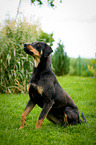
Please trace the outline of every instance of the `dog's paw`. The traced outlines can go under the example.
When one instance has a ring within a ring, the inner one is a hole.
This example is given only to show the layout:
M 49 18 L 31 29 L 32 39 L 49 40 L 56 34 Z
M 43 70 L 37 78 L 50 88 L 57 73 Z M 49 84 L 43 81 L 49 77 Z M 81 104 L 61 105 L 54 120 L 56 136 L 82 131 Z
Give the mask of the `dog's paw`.
M 20 126 L 20 128 L 19 129 L 25 128 L 23 127 L 25 126 Z
M 20 129 L 21 129 L 27 126 L 26 125 L 25 123 L 24 126 L 20 126 L 19 130 Z

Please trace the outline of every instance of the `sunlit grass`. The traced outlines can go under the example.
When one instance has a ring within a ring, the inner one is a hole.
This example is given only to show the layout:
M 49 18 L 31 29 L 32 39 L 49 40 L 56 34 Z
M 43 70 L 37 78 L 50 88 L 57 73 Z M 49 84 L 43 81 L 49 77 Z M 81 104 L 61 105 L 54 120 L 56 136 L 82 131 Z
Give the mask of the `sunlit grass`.
M 70 77 L 66 76 L 68 77 L 58 77 L 58 79 L 61 85 L 68 93 L 73 99 L 74 101 L 77 105 L 79 109 L 80 114 L 83 112 L 87 120 L 87 123 L 84 123 L 72 126 L 68 126 L 65 128 L 58 125 L 55 125 L 50 122 L 46 119 L 44 121 L 40 130 L 36 130 L 35 127 L 36 121 L 38 116 L 39 116 L 41 109 L 37 106 L 34 108 L 32 112 L 28 115 L 27 120 L 26 119 L 27 125 L 25 129 L 19 130 L 20 124 L 20 118 L 23 111 L 27 103 L 28 99 L 29 99 L 28 94 L 14 94 L 16 95 L 10 94 L 0 94 L 0 138 L 1 145 L 53 145 L 95 145 L 96 143 L 96 79 L 91 78 L 75 77 Z

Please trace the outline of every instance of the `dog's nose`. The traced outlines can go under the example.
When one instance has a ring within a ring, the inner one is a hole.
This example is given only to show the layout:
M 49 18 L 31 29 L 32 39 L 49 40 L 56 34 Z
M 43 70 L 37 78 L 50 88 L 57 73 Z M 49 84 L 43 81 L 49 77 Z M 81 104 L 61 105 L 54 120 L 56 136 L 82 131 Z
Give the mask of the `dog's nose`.
M 24 46 L 25 47 L 29 44 L 25 43 Z

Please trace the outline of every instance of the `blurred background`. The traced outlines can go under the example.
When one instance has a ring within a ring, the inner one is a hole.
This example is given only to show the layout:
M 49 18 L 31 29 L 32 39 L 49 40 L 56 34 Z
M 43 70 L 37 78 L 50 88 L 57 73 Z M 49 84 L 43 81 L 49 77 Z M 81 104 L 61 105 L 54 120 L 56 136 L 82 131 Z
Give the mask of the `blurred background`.
M 0 92 L 5 93 L 26 92 L 26 85 L 32 73 L 33 61 L 31 57 L 27 55 L 23 52 L 23 47 L 24 43 L 30 43 L 34 41 L 43 41 L 49 44 L 52 48 L 54 50 L 51 56 L 52 62 L 52 68 L 56 75 L 60 76 L 63 75 L 69 75 L 74 76 L 72 75 L 87 77 L 96 77 L 96 0 L 44 0 L 3 0 L 0 5 L 0 64 Z

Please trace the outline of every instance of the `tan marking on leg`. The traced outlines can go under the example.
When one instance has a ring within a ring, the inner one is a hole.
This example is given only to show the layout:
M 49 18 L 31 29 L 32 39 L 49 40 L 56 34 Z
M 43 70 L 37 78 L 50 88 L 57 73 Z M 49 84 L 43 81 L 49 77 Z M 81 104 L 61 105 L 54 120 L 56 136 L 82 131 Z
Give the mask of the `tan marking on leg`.
M 65 113 L 64 115 L 64 119 L 65 125 L 68 125 L 67 115 Z
M 36 126 L 35 128 L 38 129 L 40 129 L 43 122 L 44 118 L 40 120 L 37 119 Z
M 50 107 L 47 111 L 45 115 L 42 119 L 39 120 L 39 118 L 37 119 L 36 126 L 35 128 L 38 129 L 40 129 L 44 119 L 45 119 L 46 116 L 47 118 L 48 113 L 52 107 L 53 106 L 50 106 Z M 53 101 L 51 105 L 53 105 L 55 102 Z
M 21 125 L 19 129 L 25 128 L 23 127 L 26 126 L 26 121 L 25 121 L 27 116 L 33 108 L 35 106 L 33 105 L 31 106 L 26 108 L 26 111 L 25 109 L 21 116 Z

